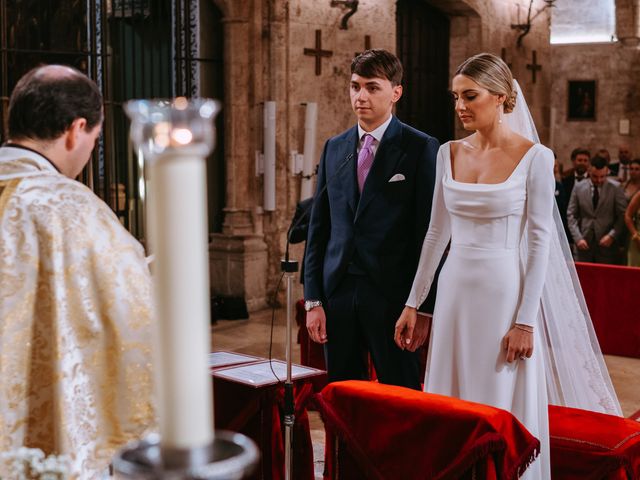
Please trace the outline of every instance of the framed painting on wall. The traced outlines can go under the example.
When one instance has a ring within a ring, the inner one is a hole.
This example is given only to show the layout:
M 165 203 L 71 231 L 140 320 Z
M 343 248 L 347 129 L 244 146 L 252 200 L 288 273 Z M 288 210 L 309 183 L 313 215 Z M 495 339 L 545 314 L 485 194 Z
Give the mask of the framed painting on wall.
M 596 80 L 568 80 L 568 111 L 567 119 L 570 121 L 582 121 L 580 120 L 592 121 L 596 121 L 596 115 L 597 85 Z

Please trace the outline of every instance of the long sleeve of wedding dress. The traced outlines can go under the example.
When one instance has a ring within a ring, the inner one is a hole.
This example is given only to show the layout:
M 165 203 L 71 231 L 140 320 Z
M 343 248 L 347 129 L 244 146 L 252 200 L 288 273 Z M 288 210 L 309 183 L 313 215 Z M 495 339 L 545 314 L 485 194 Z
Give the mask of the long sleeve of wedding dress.
M 522 295 L 517 315 L 516 323 L 533 326 L 537 323 L 537 317 L 546 276 L 549 259 L 550 240 L 554 228 L 553 210 L 555 185 L 553 179 L 553 169 L 554 159 L 551 151 L 547 149 L 542 150 L 531 159 L 529 173 L 527 179 L 526 221 L 527 241 L 527 255 Z
M 437 268 L 451 236 L 451 230 L 449 214 L 445 206 L 442 181 L 445 169 L 445 161 L 449 161 L 448 155 L 444 154 L 442 145 L 438 151 L 436 167 L 436 175 L 430 225 L 422 246 L 421 254 L 417 271 L 410 294 L 406 303 L 410 307 L 419 308 L 427 297 L 433 282 Z

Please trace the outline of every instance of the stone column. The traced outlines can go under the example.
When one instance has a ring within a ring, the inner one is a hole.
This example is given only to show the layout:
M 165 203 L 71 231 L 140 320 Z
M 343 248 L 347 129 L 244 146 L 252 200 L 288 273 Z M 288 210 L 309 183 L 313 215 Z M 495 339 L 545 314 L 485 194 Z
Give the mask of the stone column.
M 262 17 L 261 2 L 257 0 L 242 2 L 230 0 L 223 4 L 225 34 L 224 57 L 225 83 L 225 157 L 227 190 L 224 214 L 223 233 L 211 235 L 210 253 L 211 288 L 213 294 L 244 298 L 250 312 L 267 306 L 267 269 L 268 261 L 267 248 L 262 230 L 259 191 L 255 174 L 255 151 L 260 149 L 261 107 L 255 100 L 255 84 L 260 72 L 262 61 L 260 51 L 253 46 L 262 42 L 260 28 L 255 28 L 255 19 Z
M 640 43 L 640 0 L 616 0 L 616 35 L 623 46 L 637 47 Z

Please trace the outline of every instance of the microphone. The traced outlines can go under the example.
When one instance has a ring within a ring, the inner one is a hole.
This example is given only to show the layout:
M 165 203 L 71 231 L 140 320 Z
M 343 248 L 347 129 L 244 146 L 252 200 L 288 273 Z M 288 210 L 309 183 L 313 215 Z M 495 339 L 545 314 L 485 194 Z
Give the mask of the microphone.
M 342 170 L 351 160 L 354 156 L 353 151 L 345 158 L 332 175 L 325 183 L 321 190 L 315 193 L 312 201 L 303 212 L 297 220 L 297 221 L 291 224 L 287 232 L 287 239 L 285 251 L 285 258 L 281 262 L 281 270 L 284 272 L 298 272 L 298 261 L 289 261 L 289 248 L 291 241 L 291 233 L 310 213 L 315 203 L 326 191 L 328 187 Z

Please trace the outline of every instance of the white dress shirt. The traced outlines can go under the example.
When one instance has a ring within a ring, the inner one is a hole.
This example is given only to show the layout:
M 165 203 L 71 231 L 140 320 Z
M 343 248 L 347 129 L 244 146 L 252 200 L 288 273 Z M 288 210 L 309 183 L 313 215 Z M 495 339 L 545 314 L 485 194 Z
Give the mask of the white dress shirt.
M 363 136 L 366 134 L 372 135 L 375 139 L 371 146 L 371 148 L 374 158 L 376 153 L 379 145 L 385 132 L 389 125 L 394 115 L 390 115 L 388 119 L 382 124 L 371 132 L 366 132 L 358 122 L 358 134 L 359 142 L 357 151 L 359 152 L 363 142 Z

